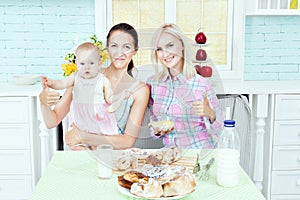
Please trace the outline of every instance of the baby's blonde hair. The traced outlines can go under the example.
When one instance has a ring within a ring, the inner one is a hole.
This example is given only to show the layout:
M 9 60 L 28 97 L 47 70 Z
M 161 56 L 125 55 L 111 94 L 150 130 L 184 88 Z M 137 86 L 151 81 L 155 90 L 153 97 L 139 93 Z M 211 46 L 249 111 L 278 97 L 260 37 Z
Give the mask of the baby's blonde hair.
M 165 23 L 167 24 L 164 24 L 155 31 L 152 38 L 152 49 L 151 58 L 153 65 L 154 63 L 156 78 L 157 80 L 165 76 L 167 69 L 167 67 L 163 65 L 163 69 L 161 73 L 159 73 L 158 59 L 157 54 L 157 46 L 159 41 L 162 34 L 163 33 L 168 33 L 179 39 L 182 43 L 183 49 L 183 60 L 184 58 L 183 74 L 189 79 L 193 77 L 196 73 L 196 71 L 193 65 L 190 61 L 190 58 L 188 44 L 185 37 L 179 27 L 174 24 L 170 23 Z
M 98 52 L 99 60 L 101 59 L 100 52 L 99 48 L 93 43 L 91 42 L 85 42 L 81 44 L 76 48 L 75 55 L 76 55 L 81 51 L 87 51 L 85 50 L 92 51 L 96 51 Z

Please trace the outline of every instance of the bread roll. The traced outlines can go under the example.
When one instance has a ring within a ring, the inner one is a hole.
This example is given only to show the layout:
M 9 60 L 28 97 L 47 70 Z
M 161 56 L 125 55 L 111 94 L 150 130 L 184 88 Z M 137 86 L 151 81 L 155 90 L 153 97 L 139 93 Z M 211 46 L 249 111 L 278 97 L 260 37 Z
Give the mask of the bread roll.
M 194 190 L 196 186 L 196 181 L 193 175 L 189 173 L 185 173 L 183 174 L 179 174 L 177 175 L 172 179 L 168 182 L 163 185 L 164 191 L 164 197 L 167 197 L 176 196 L 188 194 L 194 191 Z
M 130 191 L 133 194 L 140 197 L 145 198 L 158 198 L 162 196 L 163 194 L 163 190 L 161 185 L 155 180 L 151 178 L 150 177 L 147 183 L 140 183 L 142 182 L 132 184 Z

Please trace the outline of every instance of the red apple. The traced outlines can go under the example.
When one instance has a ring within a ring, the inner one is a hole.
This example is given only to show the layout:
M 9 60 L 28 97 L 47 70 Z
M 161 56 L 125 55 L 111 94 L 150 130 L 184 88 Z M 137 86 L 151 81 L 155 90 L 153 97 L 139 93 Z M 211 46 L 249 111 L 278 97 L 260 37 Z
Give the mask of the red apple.
M 212 75 L 212 68 L 209 66 L 202 66 L 200 70 L 200 75 L 202 75 L 204 77 L 211 77 Z
M 204 33 L 202 32 L 200 32 L 196 34 L 195 39 L 196 43 L 201 44 L 205 44 L 206 42 L 206 37 Z
M 202 49 L 198 49 L 196 55 L 196 60 L 198 60 L 203 61 L 207 59 L 207 55 L 206 51 Z

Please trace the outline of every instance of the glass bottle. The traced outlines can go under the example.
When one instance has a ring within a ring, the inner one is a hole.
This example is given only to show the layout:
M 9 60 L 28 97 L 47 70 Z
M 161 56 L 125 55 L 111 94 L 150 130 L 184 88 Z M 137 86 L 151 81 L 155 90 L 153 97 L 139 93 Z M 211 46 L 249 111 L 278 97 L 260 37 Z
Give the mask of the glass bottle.
M 238 134 L 235 128 L 235 121 L 233 120 L 225 120 L 224 123 L 224 127 L 218 143 L 218 150 L 217 155 L 218 153 L 217 166 L 217 180 L 218 184 L 224 187 L 233 187 L 237 185 L 238 185 L 239 181 L 240 165 L 239 167 L 240 155 L 240 142 Z

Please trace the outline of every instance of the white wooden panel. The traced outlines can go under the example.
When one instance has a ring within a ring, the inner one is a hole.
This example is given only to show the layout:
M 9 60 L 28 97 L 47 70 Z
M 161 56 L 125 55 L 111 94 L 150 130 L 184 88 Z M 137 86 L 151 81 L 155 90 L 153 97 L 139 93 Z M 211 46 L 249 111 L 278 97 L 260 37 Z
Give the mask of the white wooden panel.
M 300 170 L 300 146 L 275 146 L 273 150 L 273 170 Z
M 296 170 L 298 171 L 273 171 L 272 174 L 272 179 L 271 194 L 285 194 L 296 195 L 300 194 L 300 170 Z
M 0 148 L 4 150 L 7 149 L 30 149 L 30 139 L 29 130 L 30 132 L 28 125 L 24 124 L 0 124 Z
M 24 97 L 1 97 L 0 100 L 0 112 L 1 110 L 0 119 L 0 123 L 26 123 L 29 121 L 28 118 L 28 98 Z
M 300 195 L 272 195 L 271 198 L 271 200 L 298 200 L 300 199 Z
M 0 150 L 0 174 L 8 174 L 6 175 L 13 174 L 31 174 L 31 166 L 30 151 L 28 150 Z
M 275 105 L 276 103 L 275 110 L 275 120 L 286 120 L 293 119 L 291 120 L 300 119 L 300 95 L 276 95 L 276 100 Z
M 32 189 L 31 184 L 32 186 L 31 180 L 31 176 L 27 175 L 19 176 L 9 176 L 1 175 L 0 178 L 0 199 L 25 199 L 29 199 L 30 195 L 31 195 Z
M 293 120 L 285 121 L 281 120 L 283 121 L 275 121 L 274 130 L 274 145 L 300 145 L 300 120 Z

